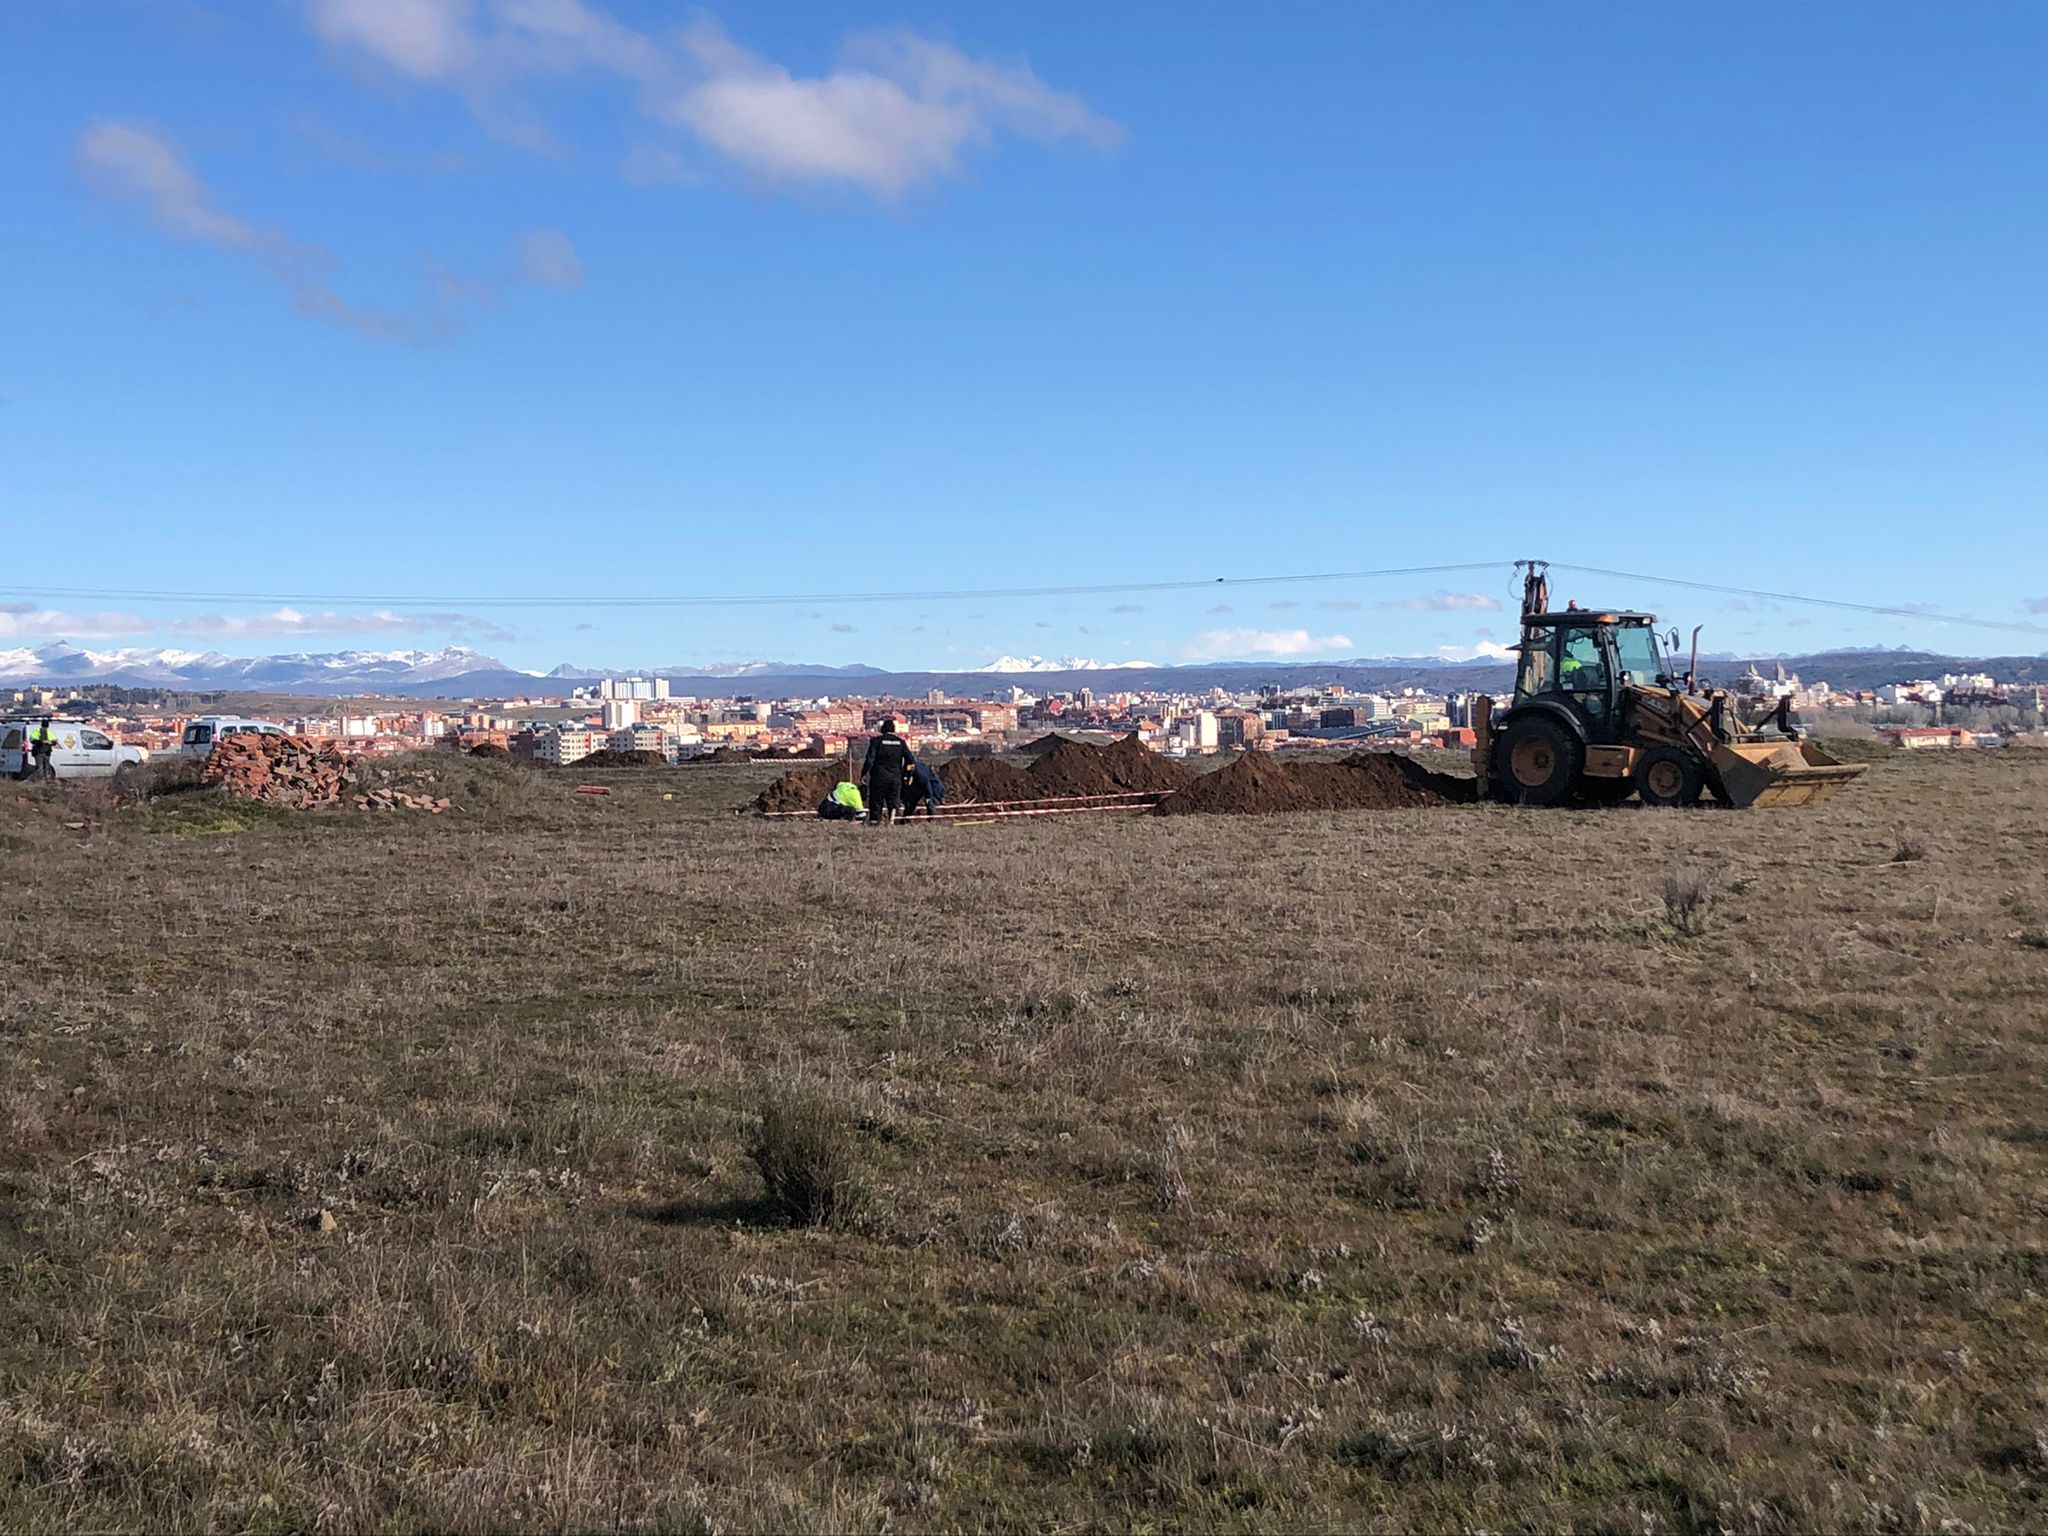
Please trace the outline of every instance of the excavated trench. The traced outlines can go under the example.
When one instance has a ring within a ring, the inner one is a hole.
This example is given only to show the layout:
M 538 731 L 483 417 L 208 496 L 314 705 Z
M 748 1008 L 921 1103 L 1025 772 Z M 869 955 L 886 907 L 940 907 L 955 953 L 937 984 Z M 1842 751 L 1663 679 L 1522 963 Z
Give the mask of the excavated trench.
M 1400 754 L 1360 752 L 1335 761 L 1284 760 L 1267 753 L 1251 752 L 1213 772 L 1202 773 L 1179 760 L 1152 753 L 1131 735 L 1104 748 L 1060 737 L 1041 740 L 1030 766 L 1019 768 L 992 758 L 955 758 L 942 764 L 937 772 L 948 788 L 946 806 L 1074 800 L 1108 796 L 1160 795 L 1155 814 L 1263 814 L 1296 811 L 1411 809 L 1473 802 L 1474 781 L 1433 771 Z M 846 774 L 838 762 L 790 771 L 743 809 L 766 815 L 816 810 Z

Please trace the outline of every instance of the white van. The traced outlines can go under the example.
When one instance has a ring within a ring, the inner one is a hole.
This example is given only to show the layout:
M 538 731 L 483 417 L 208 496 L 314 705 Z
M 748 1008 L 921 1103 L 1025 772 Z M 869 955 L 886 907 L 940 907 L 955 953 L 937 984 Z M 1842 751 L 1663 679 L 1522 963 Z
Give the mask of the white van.
M 51 767 L 59 779 L 110 777 L 123 765 L 142 763 L 148 756 L 146 749 L 118 743 L 101 730 L 78 720 L 52 718 L 50 728 L 56 742 L 51 755 Z M 35 768 L 30 739 L 42 716 L 0 721 L 0 774 L 25 779 Z
M 283 735 L 290 734 L 278 723 L 235 716 L 211 715 L 196 718 L 186 726 L 181 736 L 179 750 L 182 755 L 206 756 L 220 737 L 239 734 Z

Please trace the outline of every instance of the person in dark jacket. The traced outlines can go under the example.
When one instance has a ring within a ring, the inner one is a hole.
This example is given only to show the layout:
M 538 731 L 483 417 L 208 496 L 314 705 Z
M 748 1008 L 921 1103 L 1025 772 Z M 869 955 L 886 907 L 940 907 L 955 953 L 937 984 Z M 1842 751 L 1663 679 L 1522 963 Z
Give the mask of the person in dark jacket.
M 946 786 L 936 771 L 923 762 L 913 762 L 905 788 L 905 815 L 914 817 L 921 807 L 928 819 L 935 816 L 936 807 L 945 800 Z
M 870 737 L 862 768 L 871 825 L 892 824 L 902 814 L 905 778 L 916 763 L 908 744 L 897 734 L 893 719 L 883 719 L 877 735 Z
M 50 780 L 56 777 L 52 765 L 52 754 L 56 743 L 52 729 L 53 717 L 45 715 L 30 734 L 29 744 L 34 766 L 31 776 L 38 780 Z

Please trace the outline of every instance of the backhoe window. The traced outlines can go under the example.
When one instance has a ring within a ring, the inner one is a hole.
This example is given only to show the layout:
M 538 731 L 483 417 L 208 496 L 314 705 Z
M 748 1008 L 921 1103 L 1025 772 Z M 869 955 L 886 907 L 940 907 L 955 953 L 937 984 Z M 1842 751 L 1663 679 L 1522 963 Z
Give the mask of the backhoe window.
M 1518 699 L 1540 694 L 1551 689 L 1553 676 L 1552 655 L 1553 634 L 1545 630 L 1527 630 L 1524 634 L 1516 691 Z
M 1615 633 L 1616 661 L 1624 682 L 1645 687 L 1654 686 L 1664 670 L 1657 649 L 1654 630 L 1647 626 L 1630 625 L 1618 627 Z
M 1570 691 L 1605 692 L 1608 685 L 1607 667 L 1599 642 L 1599 631 L 1591 628 L 1574 628 L 1561 631 L 1559 678 L 1561 688 Z

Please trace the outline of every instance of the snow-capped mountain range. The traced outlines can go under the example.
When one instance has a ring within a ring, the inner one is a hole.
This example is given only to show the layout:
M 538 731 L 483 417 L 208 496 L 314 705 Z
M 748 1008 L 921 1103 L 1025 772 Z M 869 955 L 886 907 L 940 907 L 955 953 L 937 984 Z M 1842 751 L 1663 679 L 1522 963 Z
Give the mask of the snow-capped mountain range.
M 590 679 L 665 676 L 736 678 L 769 675 L 872 676 L 881 675 L 883 670 L 862 664 L 835 665 L 754 660 L 737 663 L 680 664 L 632 669 L 586 667 L 568 663 L 560 664 L 544 675 L 554 679 Z
M 513 668 L 493 657 L 457 645 L 440 650 L 350 651 L 247 657 L 169 648 L 86 649 L 57 641 L 34 649 L 0 649 L 0 686 L 101 684 L 168 691 L 497 698 L 564 691 L 564 685 L 631 676 L 668 677 L 680 692 L 717 693 L 714 681 L 763 679 L 765 688 L 785 696 L 906 689 L 915 695 L 935 686 L 974 689 L 973 677 L 1041 675 L 1054 687 L 1076 686 L 1090 673 L 1112 673 L 1143 686 L 1238 685 L 1251 676 L 1347 675 L 1351 681 L 1378 683 L 1475 678 L 1508 671 L 1499 660 L 1383 657 L 1332 661 L 1206 662 L 1169 666 L 1138 661 L 1107 663 L 1076 657 L 1003 656 L 970 671 L 894 672 L 869 666 L 761 661 L 613 669 L 561 665 L 546 674 Z M 1776 659 L 1842 686 L 1863 687 L 1954 670 L 1986 670 L 2016 681 L 2048 679 L 2048 657 L 1960 658 L 1930 653 L 1869 648 Z M 1700 659 L 1724 667 L 1750 664 L 1740 658 L 1716 653 Z
M 1018 657 L 1004 655 L 973 671 L 997 674 L 1015 674 L 1140 669 L 1151 669 L 1156 663 L 1140 660 L 1120 662 L 1105 662 L 1075 657 L 1048 659 L 1040 656 Z
M 370 693 L 417 693 L 434 682 L 467 680 L 479 687 L 517 688 L 522 678 L 553 682 L 646 676 L 746 679 L 752 677 L 868 678 L 887 675 L 873 666 L 765 661 L 684 664 L 626 669 L 562 664 L 545 673 L 516 669 L 491 656 L 458 645 L 439 650 L 349 651 L 248 657 L 173 648 L 87 649 L 60 641 L 33 648 L 0 649 L 0 685 L 101 684 L 194 691 L 244 690 L 325 694 Z M 1006 675 L 1140 669 L 1154 665 L 1143 661 L 1107 663 L 1076 657 L 1003 656 L 975 671 Z
M 202 690 L 249 689 L 316 691 L 322 693 L 384 690 L 477 673 L 513 671 L 495 659 L 460 646 L 440 650 L 352 651 L 249 657 L 167 648 L 84 649 L 59 641 L 39 647 L 0 650 L 0 684 L 103 683 L 126 686 Z

